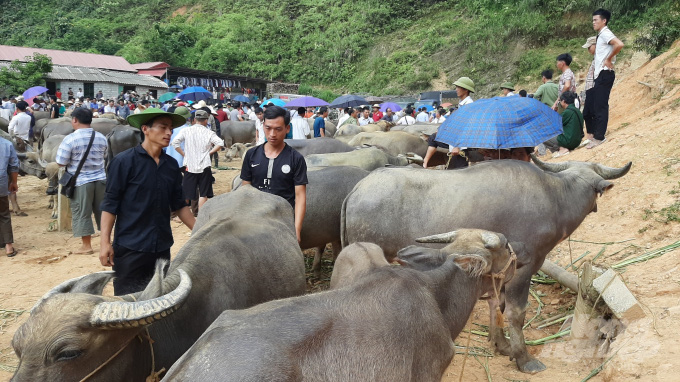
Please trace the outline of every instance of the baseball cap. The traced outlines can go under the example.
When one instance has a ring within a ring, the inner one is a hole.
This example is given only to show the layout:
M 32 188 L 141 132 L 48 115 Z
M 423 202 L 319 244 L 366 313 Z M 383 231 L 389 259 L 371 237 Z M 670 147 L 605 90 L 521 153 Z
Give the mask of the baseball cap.
M 592 36 L 588 38 L 586 42 L 582 47 L 583 48 L 588 48 L 596 43 L 597 36 Z
M 209 114 L 204 110 L 197 110 L 194 115 L 195 119 L 207 119 L 209 118 Z

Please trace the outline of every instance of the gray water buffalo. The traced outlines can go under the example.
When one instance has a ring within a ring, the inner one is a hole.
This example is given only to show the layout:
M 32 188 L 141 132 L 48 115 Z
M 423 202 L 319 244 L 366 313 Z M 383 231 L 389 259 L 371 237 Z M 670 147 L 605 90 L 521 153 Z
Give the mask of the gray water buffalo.
M 7 119 L 0 117 L 0 130 L 6 132 L 4 133 L 8 133 L 8 130 L 9 122 Z
M 255 139 L 256 129 L 254 121 L 235 121 L 227 120 L 220 123 L 221 136 L 225 143 L 225 148 L 229 149 L 233 143 L 248 143 L 255 144 Z
M 244 144 L 242 143 L 234 143 L 230 148 L 226 150 L 225 154 L 225 158 L 227 161 L 231 161 L 234 159 L 242 159 L 245 154 L 250 147 L 253 145 L 249 143 Z
M 389 265 L 381 248 L 373 243 L 353 243 L 342 250 L 336 259 L 329 285 L 330 289 L 335 289 L 349 285 L 354 283 L 362 277 L 377 268 Z
M 48 111 L 34 111 L 33 114 L 36 122 L 43 119 L 49 119 L 50 117 L 50 112 Z
M 308 167 L 317 166 L 354 166 L 369 171 L 389 165 L 400 166 L 405 166 L 409 164 L 409 159 L 405 156 L 392 156 L 379 149 L 374 147 L 370 147 L 349 152 L 321 154 L 311 154 L 306 156 L 305 159 Z
M 108 147 L 107 156 L 106 160 L 108 165 L 115 156 L 126 150 L 138 146 L 142 141 L 142 134 L 140 129 L 125 125 L 117 125 L 106 136 Z
M 285 142 L 294 149 L 304 156 L 311 154 L 320 154 L 346 152 L 355 150 L 357 149 L 339 140 L 328 137 L 318 137 L 320 138 L 308 139 L 286 139 Z
M 162 277 L 162 266 L 143 292 L 119 297 L 102 296 L 101 291 L 112 274 L 95 274 L 66 282 L 49 292 L 36 306 L 28 319 L 16 332 L 12 344 L 20 362 L 12 381 L 80 381 L 89 377 L 88 381 L 144 381 L 152 367 L 154 373 L 172 365 L 225 309 L 244 309 L 266 301 L 300 295 L 305 291 L 304 263 L 293 226 L 293 211 L 285 200 L 246 186 L 235 192 L 219 196 L 223 204 L 208 201 L 200 213 L 201 228 L 196 229 L 170 265 L 167 276 Z M 219 212 L 208 219 L 205 213 L 218 206 Z
M 337 137 L 345 135 L 354 135 L 358 134 L 362 132 L 376 132 L 380 131 L 384 132 L 389 130 L 392 125 L 385 121 L 380 121 L 376 123 L 371 123 L 363 126 L 346 124 L 337 129 L 337 130 L 333 136 Z
M 412 134 L 401 131 L 389 131 L 387 132 L 364 132 L 357 135 L 347 144 L 351 146 L 360 146 L 364 145 L 375 146 L 383 149 L 390 155 L 397 155 L 401 154 L 414 153 L 422 157 L 426 155 L 428 144 L 422 139 Z
M 491 333 L 490 338 L 500 353 L 513 357 L 522 372 L 535 373 L 544 370 L 545 366 L 527 352 L 522 331 L 531 276 L 541 267 L 547 254 L 576 229 L 589 213 L 596 210 L 597 196 L 614 186 L 608 180 L 624 176 L 630 169 L 631 163 L 621 168 L 609 168 L 596 163 L 570 162 L 555 164 L 544 163 L 533 157 L 538 167 L 526 162 L 511 160 L 501 160 L 485 162 L 466 169 L 454 171 L 432 171 L 407 168 L 383 169 L 374 172 L 359 183 L 346 199 L 343 206 L 342 229 L 343 246 L 356 242 L 374 242 L 382 247 L 389 260 L 403 247 L 418 238 L 443 230 L 453 230 L 464 227 L 484 229 L 505 234 L 509 240 L 524 242 L 533 262 L 523 269 L 513 281 L 506 286 L 506 300 L 505 311 L 510 324 L 510 344 L 499 330 Z M 403 203 L 394 201 L 422 201 L 419 203 Z M 490 306 L 491 313 L 495 313 L 495 306 Z
M 426 135 L 428 136 L 438 131 L 440 124 L 424 123 L 418 123 L 411 125 L 397 125 L 392 127 L 389 131 L 402 131 L 410 133 L 417 136 Z
M 336 123 L 334 123 L 327 119 L 326 121 L 325 119 L 325 137 L 333 137 L 336 133 L 337 128 L 335 124 Z M 313 137 L 314 132 L 313 125 L 314 125 L 315 117 L 313 118 L 308 118 L 306 119 L 309 125 L 310 131 Z
M 312 267 L 314 274 L 317 278 L 320 276 L 321 260 L 326 244 L 331 242 L 334 261 L 341 249 L 340 236 L 340 223 L 342 204 L 347 195 L 359 181 L 367 176 L 369 172 L 360 168 L 347 166 L 333 166 L 308 172 L 307 199 L 307 208 L 301 231 L 301 240 L 300 247 L 304 249 L 317 248 Z
M 39 143 L 39 147 L 42 147 L 43 142 L 53 135 L 68 135 L 74 131 L 71 122 L 71 118 L 65 118 L 61 118 L 48 120 L 44 127 L 41 131 Z M 106 119 L 94 118 L 92 121 L 91 126 L 94 130 L 106 136 L 116 127 L 121 125 L 116 119 Z
M 270 302 L 245 310 L 230 310 L 223 313 L 169 371 L 164 381 L 277 381 L 296 382 L 347 381 L 438 382 L 454 356 L 454 340 L 462 330 L 478 298 L 492 288 L 491 275 L 498 273 L 502 275 L 497 281 L 500 286 L 514 275 L 514 258 L 505 245 L 505 238 L 489 232 L 474 232 L 477 238 L 461 243 L 457 241 L 435 254 L 429 252 L 421 253 L 411 247 L 402 261 L 406 266 L 381 266 L 345 287 L 311 295 Z M 416 270 L 422 263 L 440 265 L 430 271 Z M 472 233 L 463 237 L 470 240 Z

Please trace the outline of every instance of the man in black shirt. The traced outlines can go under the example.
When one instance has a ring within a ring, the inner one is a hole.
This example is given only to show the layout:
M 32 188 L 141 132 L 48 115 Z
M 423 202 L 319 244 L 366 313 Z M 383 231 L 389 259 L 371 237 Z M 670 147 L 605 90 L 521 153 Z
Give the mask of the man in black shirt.
M 170 248 L 173 242 L 170 220 L 171 211 L 175 212 L 190 230 L 194 226 L 195 218 L 185 203 L 181 188 L 182 177 L 177 161 L 163 152 L 163 148 L 168 147 L 173 128 L 183 125 L 186 121 L 185 117 L 154 108 L 150 108 L 141 113 L 129 116 L 128 121 L 130 125 L 141 129 L 144 136 L 143 143 L 116 156 L 109 165 L 105 198 L 101 205 L 101 238 L 100 261 L 103 266 L 112 266 L 115 272 L 114 287 L 114 295 L 122 295 L 143 290 L 153 275 L 156 261 L 160 259 L 170 260 Z M 111 232 L 115 221 L 115 232 L 113 246 L 111 242 Z
M 300 241 L 300 233 L 306 210 L 306 196 L 307 172 L 306 163 L 303 156 L 283 141 L 290 130 L 290 113 L 279 106 L 270 106 L 264 112 L 264 118 L 263 127 L 267 142 L 247 151 L 244 158 L 241 173 L 243 184 L 250 184 L 262 191 L 280 196 L 287 200 L 295 210 L 295 226 L 298 242 Z

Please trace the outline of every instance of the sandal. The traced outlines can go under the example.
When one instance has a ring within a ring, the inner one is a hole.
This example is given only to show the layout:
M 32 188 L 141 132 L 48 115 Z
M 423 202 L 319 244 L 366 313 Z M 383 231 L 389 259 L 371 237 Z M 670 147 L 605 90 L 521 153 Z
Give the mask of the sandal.
M 13 249 L 13 252 L 9 253 L 6 254 L 7 257 L 12 257 L 16 256 L 17 252 L 18 253 L 16 249 Z

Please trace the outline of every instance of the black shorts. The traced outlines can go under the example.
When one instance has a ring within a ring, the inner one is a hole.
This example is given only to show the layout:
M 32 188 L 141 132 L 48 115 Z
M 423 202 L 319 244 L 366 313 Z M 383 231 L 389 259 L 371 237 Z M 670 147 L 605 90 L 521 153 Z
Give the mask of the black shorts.
M 115 276 L 113 283 L 115 295 L 119 296 L 144 290 L 154 274 L 156 262 L 161 259 L 168 260 L 168 265 L 170 258 L 170 249 L 160 252 L 143 252 L 132 250 L 115 244 L 113 245 L 114 255 L 114 262 L 113 269 Z
M 210 166 L 206 167 L 202 173 L 198 173 L 185 172 L 182 184 L 184 198 L 187 200 L 196 200 L 200 197 L 213 198 L 213 178 Z M 197 187 L 199 191 L 197 194 Z

